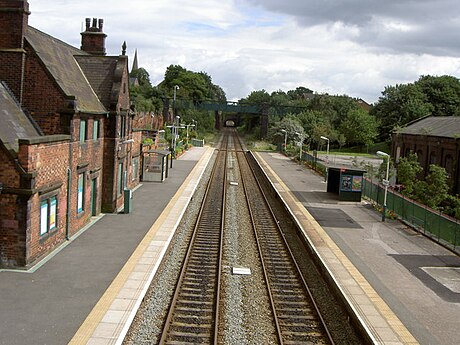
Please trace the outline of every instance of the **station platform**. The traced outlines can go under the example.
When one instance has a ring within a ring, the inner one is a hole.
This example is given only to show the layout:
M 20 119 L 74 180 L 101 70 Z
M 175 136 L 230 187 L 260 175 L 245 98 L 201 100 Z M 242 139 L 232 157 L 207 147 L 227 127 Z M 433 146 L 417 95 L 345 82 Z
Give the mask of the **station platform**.
M 144 183 L 134 194 L 132 214 L 106 215 L 97 220 L 68 245 L 28 272 L 0 270 L 0 344 L 10 345 L 21 344 L 121 344 L 144 294 L 158 267 L 183 213 L 215 149 L 194 147 L 174 162 L 168 178 L 162 183 Z M 279 153 L 256 153 L 257 158 L 310 241 L 376 344 L 458 344 L 458 321 L 460 317 L 460 258 L 454 254 L 393 219 L 382 224 L 380 215 L 366 202 L 339 202 L 327 192 L 323 178 Z
M 136 307 L 141 303 L 143 297 L 185 209 L 214 151 L 211 147 L 194 147 L 172 162 L 174 167 L 169 170 L 169 177 L 163 182 L 144 182 L 133 194 L 132 214 L 109 214 L 101 215 L 68 242 L 28 271 L 10 270 L 0 270 L 0 345 L 43 344 L 49 345 L 76 344 L 110 344 L 121 343 L 129 322 L 134 316 Z
M 307 238 L 338 285 L 375 344 L 459 344 L 460 296 L 460 260 L 458 256 L 396 220 L 381 221 L 381 214 L 374 210 L 371 204 L 365 201 L 357 202 L 338 201 L 338 195 L 327 193 L 324 177 L 278 153 L 255 153 L 256 157 L 283 200 L 287 204 Z

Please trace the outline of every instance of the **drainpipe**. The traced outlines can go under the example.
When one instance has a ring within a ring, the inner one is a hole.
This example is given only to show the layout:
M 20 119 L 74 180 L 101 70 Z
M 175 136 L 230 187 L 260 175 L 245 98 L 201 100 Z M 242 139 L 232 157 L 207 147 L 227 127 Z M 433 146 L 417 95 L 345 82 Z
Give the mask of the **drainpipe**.
M 67 198 L 66 221 L 66 225 L 65 238 L 68 242 L 70 240 L 70 236 L 71 214 L 71 196 L 72 184 L 71 186 L 72 178 L 73 156 L 74 127 L 73 123 L 76 112 L 74 110 L 70 117 L 69 122 L 70 120 L 69 129 L 70 133 L 69 152 L 69 162 L 67 170 Z
M 65 236 L 66 240 L 70 240 L 69 236 L 70 230 L 70 219 L 71 199 L 71 195 L 70 190 L 71 192 L 71 184 L 72 172 L 70 168 L 67 168 L 67 201 L 66 220 L 66 227 Z

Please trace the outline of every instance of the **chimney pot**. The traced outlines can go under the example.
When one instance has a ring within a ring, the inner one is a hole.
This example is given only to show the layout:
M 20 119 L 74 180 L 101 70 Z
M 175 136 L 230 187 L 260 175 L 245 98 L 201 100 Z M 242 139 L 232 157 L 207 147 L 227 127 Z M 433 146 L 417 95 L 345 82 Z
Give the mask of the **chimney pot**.
M 103 19 L 99 19 L 98 21 L 99 27 L 99 31 L 102 32 L 103 32 L 103 25 L 104 21 Z
M 97 19 L 95 18 L 93 18 L 92 24 L 92 28 L 97 28 Z
M 86 23 L 86 31 L 88 31 L 90 27 L 91 19 L 89 18 L 87 18 L 85 19 Z

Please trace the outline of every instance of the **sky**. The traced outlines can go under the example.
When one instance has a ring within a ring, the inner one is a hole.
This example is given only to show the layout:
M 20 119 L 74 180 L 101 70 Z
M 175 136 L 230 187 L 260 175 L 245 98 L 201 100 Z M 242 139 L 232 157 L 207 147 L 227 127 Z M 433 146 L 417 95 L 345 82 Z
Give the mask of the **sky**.
M 422 75 L 451 75 L 460 78 L 460 3 L 456 0 L 197 0 L 112 0 L 108 1 L 82 0 L 29 0 L 30 10 L 29 25 L 79 48 L 85 18 L 104 18 L 104 31 L 107 35 L 106 44 L 107 55 L 120 55 L 123 41 L 127 42 L 130 68 L 137 48 L 139 66 L 147 69 L 153 86 L 162 81 L 166 68 L 173 63 L 195 72 L 203 71 L 210 75 L 214 83 L 223 88 L 229 100 L 236 100 L 246 97 L 253 91 L 264 89 L 268 92 L 292 90 L 301 85 L 317 92 L 361 98 L 370 103 L 376 103 L 386 86 L 414 82 Z

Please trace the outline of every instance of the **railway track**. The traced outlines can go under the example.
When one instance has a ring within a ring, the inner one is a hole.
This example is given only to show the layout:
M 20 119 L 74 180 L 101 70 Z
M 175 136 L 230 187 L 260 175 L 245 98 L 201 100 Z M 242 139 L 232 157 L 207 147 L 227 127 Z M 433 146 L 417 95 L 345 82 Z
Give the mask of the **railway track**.
M 304 279 L 282 232 L 279 224 L 256 177 L 258 174 L 250 166 L 246 156 L 242 149 L 239 139 L 235 136 L 234 141 L 238 146 L 236 150 L 244 188 L 252 223 L 270 299 L 277 336 L 280 344 L 335 344 L 325 324 L 320 312 Z
M 219 298 L 221 279 L 222 246 L 225 215 L 226 179 L 227 161 L 227 145 L 226 140 L 221 146 L 206 191 L 185 259 L 162 333 L 160 344 L 202 343 L 206 344 L 217 343 L 219 308 Z
M 160 344 L 181 344 L 186 343 L 217 344 L 219 340 L 219 326 L 222 250 L 225 221 L 228 152 L 232 151 L 236 156 L 250 214 L 271 307 L 274 327 L 279 344 L 334 344 L 306 283 L 292 254 L 275 217 L 256 177 L 257 173 L 251 166 L 236 134 L 225 137 L 220 146 L 197 220 L 161 335 Z

